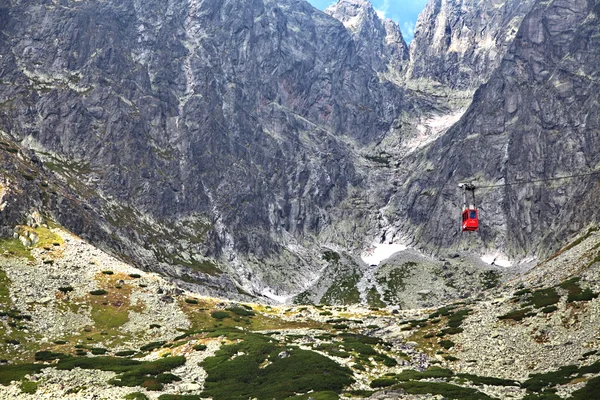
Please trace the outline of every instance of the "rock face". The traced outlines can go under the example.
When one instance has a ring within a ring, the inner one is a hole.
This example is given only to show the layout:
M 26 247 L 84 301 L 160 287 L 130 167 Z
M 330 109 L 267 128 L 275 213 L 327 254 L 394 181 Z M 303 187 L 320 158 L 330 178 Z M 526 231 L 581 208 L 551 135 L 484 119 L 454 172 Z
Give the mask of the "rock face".
M 475 89 L 487 80 L 496 67 L 500 64 L 503 56 L 512 42 L 524 17 L 534 4 L 534 0 L 490 0 L 486 1 L 470 0 L 431 0 L 419 17 L 415 29 L 415 35 L 410 47 L 410 64 L 407 75 L 411 79 L 423 78 L 433 80 L 451 88 L 466 89 Z
M 460 199 L 455 183 L 476 178 L 480 184 L 512 183 L 592 170 L 598 165 L 597 14 L 595 2 L 537 2 L 522 24 L 518 24 L 533 2 L 486 2 L 481 8 L 470 2 L 432 1 L 421 18 L 406 81 L 407 48 L 396 25 L 381 20 L 369 4 L 359 0 L 338 2 L 326 15 L 300 0 L 238 0 L 140 1 L 12 2 L 0 1 L 0 129 L 7 144 L 3 149 L 4 162 L 11 163 L 2 185 L 11 188 L 0 201 L 7 204 L 0 216 L 5 237 L 36 207 L 81 236 L 135 264 L 185 281 L 191 289 L 197 284 L 277 298 L 299 293 L 324 272 L 323 247 L 355 251 L 374 240 L 407 241 L 432 253 L 471 247 L 506 251 L 516 258 L 555 249 L 564 238 L 599 217 L 594 197 L 598 190 L 591 178 L 552 185 L 518 185 L 480 190 L 482 223 L 480 237 L 460 237 L 456 231 Z M 507 48 L 504 60 L 477 94 L 468 112 L 460 118 L 472 90 L 491 74 Z M 17 193 L 34 193 L 33 199 L 21 200 Z
M 301 1 L 230 2 L 192 0 L 184 2 L 81 2 L 65 5 L 27 2 L 2 6 L 3 39 L 0 44 L 0 122 L 2 129 L 23 146 L 36 150 L 47 167 L 62 175 L 105 218 L 88 226 L 69 227 L 88 238 L 112 236 L 116 251 L 146 266 L 177 264 L 206 272 L 206 264 L 218 264 L 248 287 L 293 282 L 284 288 L 289 291 L 305 280 L 320 266 L 288 249 L 302 248 L 328 222 L 327 208 L 333 208 L 362 184 L 345 141 L 368 143 L 383 135 L 402 107 L 402 91 L 396 86 L 379 82 L 368 63 L 363 62 L 349 32 L 338 22 Z M 285 277 L 273 275 L 273 265 L 292 265 Z M 262 271 L 243 266 L 259 259 Z
M 377 72 L 383 72 L 392 71 L 396 73 L 402 72 L 409 56 L 408 48 L 396 23 L 390 19 L 382 20 L 377 14 L 371 3 L 366 0 L 340 0 L 328 7 L 325 12 L 343 23 L 350 33 L 355 41 L 358 55 Z
M 598 199 L 598 175 L 585 175 L 577 178 L 536 182 L 576 174 L 596 173 L 600 165 L 598 133 L 600 129 L 598 109 L 589 105 L 598 103 L 599 11 L 600 3 L 584 1 L 555 1 L 550 4 L 538 2 L 524 20 L 508 53 L 489 81 L 476 92 L 472 105 L 459 122 L 431 146 L 406 163 L 421 172 L 405 175 L 404 191 L 397 193 L 391 202 L 407 219 L 398 218 L 405 231 L 416 231 L 414 238 L 431 249 L 468 246 L 505 249 L 513 256 L 525 254 L 544 254 L 587 225 L 597 223 L 600 217 L 597 207 L 592 206 Z M 481 228 L 478 235 L 459 235 L 457 221 L 462 201 L 457 182 L 472 181 L 483 188 L 476 192 L 481 209 Z

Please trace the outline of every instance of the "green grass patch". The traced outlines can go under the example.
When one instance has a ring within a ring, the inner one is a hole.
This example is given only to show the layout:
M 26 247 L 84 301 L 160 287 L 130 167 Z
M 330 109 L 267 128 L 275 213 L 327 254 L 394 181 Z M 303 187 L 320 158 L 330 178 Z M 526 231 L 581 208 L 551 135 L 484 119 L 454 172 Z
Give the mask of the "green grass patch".
M 438 343 L 440 346 L 448 350 L 453 347 L 454 347 L 455 343 L 449 340 L 440 340 Z
M 441 395 L 448 399 L 473 400 L 492 400 L 493 398 L 475 389 L 463 387 L 447 383 L 439 382 L 428 382 L 412 381 L 399 384 L 393 388 L 402 388 L 409 394 L 424 394 Z
M 308 394 L 300 395 L 286 398 L 286 400 L 336 400 L 340 399 L 339 395 L 332 391 L 323 391 L 319 392 L 312 392 Z
M 198 300 L 189 298 L 186 298 L 185 301 L 186 303 L 191 304 L 198 304 Z
M 124 396 L 124 399 L 127 400 L 149 400 L 147 396 L 143 393 L 139 392 L 133 392 Z
M 22 393 L 29 394 L 35 394 L 37 391 L 38 387 L 38 383 L 27 380 L 25 380 L 21 383 L 20 388 Z
M 596 398 L 600 392 L 600 377 L 595 377 L 590 379 L 584 387 L 573 392 L 571 395 L 570 399 L 577 400 L 588 400 Z
M 470 309 L 462 309 L 451 314 L 448 319 L 447 325 L 452 328 L 457 328 L 461 325 L 465 318 L 469 315 L 472 310 Z
M 248 308 L 237 306 L 234 306 L 226 308 L 226 310 L 240 316 L 253 316 L 257 315 L 251 310 L 246 309 Z
M 558 370 L 540 374 L 532 374 L 526 381 L 521 384 L 522 387 L 531 392 L 540 392 L 554 387 L 558 385 L 563 385 L 574 379 L 583 377 L 586 374 L 593 374 L 600 373 L 600 360 L 588 366 L 578 367 L 574 365 L 561 366 Z
M 528 317 L 536 315 L 537 314 L 531 310 L 533 309 L 529 308 L 523 308 L 525 309 L 520 309 L 512 311 L 504 315 L 498 317 L 498 319 L 503 320 L 509 320 L 520 321 L 525 318 Z
M 356 285 L 360 279 L 359 275 L 355 273 L 355 274 L 343 277 L 333 282 L 321 299 L 321 302 L 328 304 L 347 305 L 360 303 L 360 293 Z
M 97 369 L 105 371 L 111 371 L 121 373 L 109 381 L 109 383 L 115 386 L 125 386 L 129 387 L 140 386 L 144 387 L 149 390 L 161 390 L 165 383 L 170 383 L 180 379 L 174 375 L 166 373 L 168 371 L 185 363 L 185 357 L 180 356 L 162 358 L 155 361 L 145 362 L 123 358 L 109 357 L 96 357 L 74 358 L 59 361 L 55 368 L 62 370 L 70 370 L 77 367 L 84 369 Z
M 387 275 L 383 274 L 377 273 L 376 278 L 377 282 L 384 288 L 383 301 L 389 304 L 398 304 L 400 301 L 397 294 L 404 291 L 406 287 L 405 279 L 411 275 L 417 264 L 413 262 L 406 262 L 406 263 L 389 271 Z
M 568 292 L 567 302 L 571 303 L 577 301 L 589 301 L 598 297 L 598 293 L 593 292 L 590 288 L 582 289 L 580 285 L 580 277 L 575 277 L 562 282 L 559 286 L 564 289 Z
M 200 400 L 203 398 L 199 395 L 188 395 L 168 394 L 163 394 L 158 397 L 158 400 Z
M 594 350 L 587 352 L 583 354 L 582 353 L 582 358 L 584 358 L 584 359 L 589 357 L 593 355 L 596 355 L 598 352 L 598 350 Z
M 325 261 L 333 263 L 338 263 L 340 260 L 340 256 L 337 252 L 329 250 L 326 251 L 325 250 L 322 257 Z
M 387 304 L 383 301 L 382 300 L 380 295 L 376 288 L 373 286 L 368 290 L 366 295 L 367 303 L 370 308 L 377 308 L 377 309 L 386 307 Z
M 482 285 L 485 290 L 491 289 L 496 287 L 500 284 L 501 274 L 497 271 L 493 270 L 489 270 L 484 272 L 480 275 L 480 277 Z
M 550 306 L 555 304 L 560 301 L 560 297 L 554 287 L 549 287 L 551 288 L 542 289 L 532 292 L 530 297 L 524 306 L 533 306 L 536 308 L 541 308 Z
M 95 296 L 99 296 L 108 294 L 109 293 L 105 290 L 103 289 L 100 289 L 96 290 L 90 291 L 90 294 Z
M 231 318 L 231 315 L 228 313 L 224 311 L 215 311 L 211 312 L 211 317 L 218 320 L 222 320 L 227 318 Z
M 392 156 L 386 153 L 382 153 L 379 155 L 365 155 L 364 158 L 375 163 L 380 164 L 386 167 L 390 167 L 390 159 Z
M 399 382 L 396 379 L 392 378 L 377 378 L 379 379 L 375 379 L 370 383 L 370 387 L 374 388 L 389 387 Z
M 35 353 L 34 357 L 36 361 L 51 361 L 59 359 L 64 359 L 70 357 L 69 355 L 61 353 L 56 353 L 49 351 L 39 351 Z
M 519 382 L 512 380 L 493 377 L 477 376 L 478 375 L 466 374 L 462 373 L 460 374 L 456 374 L 457 377 L 467 380 L 478 386 L 484 385 L 499 386 L 520 386 Z
M 348 368 L 342 367 L 332 360 L 317 353 L 288 346 L 282 347 L 279 343 L 265 335 L 251 334 L 229 330 L 220 330 L 211 334 L 220 336 L 225 334 L 232 340 L 240 340 L 236 343 L 222 346 L 213 357 L 206 358 L 202 364 L 208 374 L 203 395 L 209 396 L 216 400 L 228 400 L 253 398 L 266 399 L 285 399 L 292 396 L 305 394 L 311 391 L 320 392 L 331 391 L 337 393 L 353 382 L 352 373 Z M 277 355 L 285 350 L 289 357 L 281 358 Z M 234 357 L 240 353 L 244 355 Z
M 545 307 L 541 309 L 541 312 L 548 314 L 553 312 L 557 310 L 558 308 L 557 306 L 553 305 L 551 306 Z
M 9 365 L 0 365 L 0 384 L 5 386 L 9 385 L 11 381 L 20 381 L 27 375 L 31 375 L 37 373 L 47 366 L 42 364 L 13 364 Z
M 450 306 L 442 307 L 437 310 L 433 313 L 428 316 L 428 319 L 433 319 L 446 316 L 450 316 L 453 312 L 453 310 L 458 306 L 454 306 Z
M 435 378 L 435 379 L 448 378 L 452 377 L 454 375 L 452 371 L 448 369 L 443 368 L 434 366 L 422 372 L 413 370 L 404 370 L 396 376 L 398 381 L 412 381 L 424 379 L 428 379 Z
M 527 294 L 531 293 L 531 289 L 528 288 L 524 288 L 526 289 L 522 289 L 517 291 L 512 295 L 519 297 L 524 295 Z
M 546 393 L 541 393 L 539 394 L 535 393 L 530 393 L 525 395 L 522 399 L 523 400 L 562 400 L 563 398 L 554 393 L 550 392 Z
M 578 293 L 579 294 L 569 294 L 568 299 L 567 297 L 567 302 L 584 301 L 590 301 L 593 299 L 597 298 L 599 294 L 594 292 L 591 289 L 587 288 Z
M 141 351 L 151 351 L 162 347 L 166 342 L 167 341 L 155 341 L 157 342 L 152 342 L 145 345 L 141 347 L 140 348 Z
M 115 353 L 115 356 L 124 357 L 132 356 L 132 355 L 136 354 L 136 351 L 130 350 L 126 350 L 124 351 L 120 351 Z
M 30 249 L 24 246 L 19 239 L 0 239 L 0 255 L 3 254 L 13 257 L 21 258 L 25 258 L 30 261 L 34 261 L 34 259 L 30 252 Z

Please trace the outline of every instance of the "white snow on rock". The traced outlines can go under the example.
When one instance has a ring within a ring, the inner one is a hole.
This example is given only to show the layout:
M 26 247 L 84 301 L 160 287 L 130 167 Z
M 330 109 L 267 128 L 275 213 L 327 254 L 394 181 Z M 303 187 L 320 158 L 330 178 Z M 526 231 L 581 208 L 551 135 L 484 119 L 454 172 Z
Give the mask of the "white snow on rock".
M 394 254 L 398 252 L 406 250 L 407 246 L 400 244 L 391 244 L 375 243 L 361 254 L 361 258 L 366 264 L 371 265 L 378 265 L 381 261 L 385 260 Z
M 260 293 L 264 296 L 271 299 L 276 301 L 279 303 L 283 304 L 287 303 L 290 298 L 290 296 L 280 296 L 273 293 L 269 290 L 265 289 Z
M 512 267 L 512 263 L 507 257 L 500 253 L 495 253 L 493 254 L 487 254 L 482 256 L 481 259 L 484 262 L 488 264 L 506 268 Z

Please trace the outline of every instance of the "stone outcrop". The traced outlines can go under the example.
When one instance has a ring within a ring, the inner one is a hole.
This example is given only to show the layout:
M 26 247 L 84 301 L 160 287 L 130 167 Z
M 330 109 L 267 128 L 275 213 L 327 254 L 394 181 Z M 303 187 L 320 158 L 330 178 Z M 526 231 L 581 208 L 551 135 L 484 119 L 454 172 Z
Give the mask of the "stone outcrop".
M 358 55 L 362 58 L 364 62 L 378 72 L 393 72 L 397 74 L 402 72 L 408 60 L 409 54 L 408 47 L 401 34 L 399 26 L 393 20 L 381 18 L 368 0 L 340 0 L 328 7 L 325 12 L 343 23 L 347 30 L 351 33 L 356 46 Z
M 214 285 L 275 298 L 300 293 L 324 271 L 323 247 L 333 245 L 355 253 L 374 240 L 405 241 L 434 253 L 472 247 L 505 251 L 515 258 L 549 252 L 587 223 L 599 220 L 593 197 L 597 191 L 590 177 L 554 186 L 517 185 L 481 191 L 482 228 L 480 236 L 461 237 L 456 230 L 460 198 L 456 182 L 475 179 L 481 185 L 550 178 L 597 168 L 597 42 L 595 2 L 536 3 L 520 25 L 532 2 L 486 2 L 482 9 L 466 2 L 432 1 L 422 16 L 413 50 L 405 88 L 403 70 L 408 56 L 398 27 L 380 19 L 369 4 L 359 0 L 339 2 L 323 14 L 303 1 L 198 1 L 110 2 L 41 3 L 0 3 L 0 128 L 6 141 L 2 154 L 7 165 L 0 217 L 3 236 L 10 236 L 34 208 L 94 243 L 140 266 L 184 280 L 187 285 Z M 467 113 L 460 118 L 473 90 L 491 74 L 489 81 L 477 92 Z
M 492 0 L 483 2 L 474 0 L 431 0 L 419 17 L 415 29 L 415 35 L 410 47 L 410 63 L 407 74 L 409 79 L 425 79 L 434 81 L 455 89 L 475 89 L 487 80 L 500 63 L 515 37 L 523 19 L 534 4 L 534 0 L 510 0 L 506 1 Z
M 505 249 L 514 257 L 547 253 L 589 224 L 597 223 L 600 218 L 597 207 L 592 206 L 598 199 L 597 175 L 584 175 L 598 171 L 600 149 L 597 137 L 600 130 L 598 108 L 590 105 L 598 103 L 599 2 L 577 1 L 555 1 L 550 4 L 538 2 L 524 20 L 511 48 L 488 82 L 476 92 L 471 106 L 459 122 L 428 148 L 408 160 L 405 165 L 419 172 L 400 175 L 404 190 L 395 194 L 390 202 L 399 212 L 398 225 L 407 232 L 415 232 L 412 237 L 429 249 L 447 249 L 453 246 Z M 481 228 L 477 236 L 458 233 L 458 220 L 462 199 L 457 183 L 471 180 L 483 188 L 475 192 L 480 206 Z M 584 174 L 576 178 L 546 181 L 574 174 Z
M 361 59 L 351 35 L 338 21 L 302 2 L 288 1 L 232 2 L 190 0 L 186 2 L 77 2 L 68 6 L 27 2 L 2 6 L 2 40 L 0 44 L 0 125 L 21 146 L 35 150 L 47 168 L 56 172 L 102 217 L 89 224 L 69 224 L 69 218 L 61 214 L 58 220 L 79 234 L 100 244 L 111 238 L 107 247 L 149 269 L 176 265 L 207 272 L 206 264 L 217 264 L 251 291 L 292 281 L 286 291 L 311 278 L 320 263 L 310 260 L 314 251 L 306 251 L 306 257 L 291 249 L 314 248 L 309 239 L 329 223 L 328 211 L 362 185 L 348 142 L 368 143 L 383 135 L 403 105 L 402 91 L 396 86 L 379 82 L 373 69 Z M 274 266 L 289 265 L 284 276 L 274 275 Z

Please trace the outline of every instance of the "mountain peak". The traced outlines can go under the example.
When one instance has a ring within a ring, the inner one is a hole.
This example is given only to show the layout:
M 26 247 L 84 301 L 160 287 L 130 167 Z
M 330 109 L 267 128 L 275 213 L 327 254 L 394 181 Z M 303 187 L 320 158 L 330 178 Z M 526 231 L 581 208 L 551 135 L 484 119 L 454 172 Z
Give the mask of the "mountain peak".
M 360 27 L 364 25 L 366 21 L 380 20 L 380 19 L 372 5 L 368 0 L 338 0 L 338 2 L 328 7 L 324 12 L 337 19 L 344 24 L 346 28 L 352 31 L 360 29 Z
M 391 20 L 383 20 L 370 2 L 366 0 L 338 0 L 338 2 L 332 5 L 325 10 L 327 14 L 340 21 L 352 35 L 360 56 L 371 65 L 374 70 L 382 72 L 391 69 L 402 70 L 404 63 L 408 58 L 408 48 L 396 23 Z

